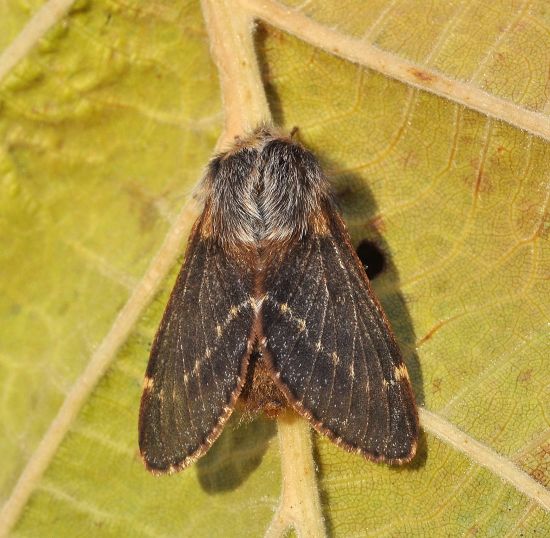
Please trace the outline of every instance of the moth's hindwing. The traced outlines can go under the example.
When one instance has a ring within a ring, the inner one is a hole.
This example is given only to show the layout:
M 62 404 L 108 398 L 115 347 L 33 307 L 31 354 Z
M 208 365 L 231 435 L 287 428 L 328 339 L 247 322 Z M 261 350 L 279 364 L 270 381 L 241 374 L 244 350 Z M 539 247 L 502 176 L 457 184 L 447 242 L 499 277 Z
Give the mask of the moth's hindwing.
M 205 452 L 221 432 L 222 426 L 230 415 L 243 384 L 249 352 L 254 313 L 251 297 L 254 282 L 249 270 L 237 262 L 211 238 L 201 236 L 201 220 L 198 220 L 191 235 L 184 264 L 178 277 L 153 344 L 145 379 L 139 418 L 139 442 L 141 454 L 148 469 L 154 472 L 170 472 L 184 468 Z
M 357 452 L 372 460 L 399 463 L 410 460 L 415 454 L 418 435 L 418 421 L 415 403 L 407 371 L 387 320 L 372 293 L 365 272 L 352 247 L 344 223 L 328 203 L 323 210 L 328 227 L 325 233 L 308 232 L 306 236 L 294 242 L 267 268 L 264 283 L 265 297 L 262 308 L 262 326 L 266 338 L 265 351 L 274 378 L 294 409 L 309 420 L 314 428 L 348 450 Z

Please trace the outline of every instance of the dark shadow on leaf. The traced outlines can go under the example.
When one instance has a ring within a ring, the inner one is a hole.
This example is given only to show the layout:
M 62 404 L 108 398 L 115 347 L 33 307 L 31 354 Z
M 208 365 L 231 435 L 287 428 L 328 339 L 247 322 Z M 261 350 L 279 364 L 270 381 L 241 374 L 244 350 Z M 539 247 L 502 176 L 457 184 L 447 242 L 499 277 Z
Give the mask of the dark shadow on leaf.
M 276 425 L 275 421 L 262 417 L 258 417 L 251 421 L 244 421 L 239 413 L 234 413 L 219 439 L 212 446 L 205 456 L 199 460 L 196 465 L 199 482 L 205 491 L 212 494 L 224 492 L 238 488 L 260 464 L 267 449 L 270 440 L 276 433 Z

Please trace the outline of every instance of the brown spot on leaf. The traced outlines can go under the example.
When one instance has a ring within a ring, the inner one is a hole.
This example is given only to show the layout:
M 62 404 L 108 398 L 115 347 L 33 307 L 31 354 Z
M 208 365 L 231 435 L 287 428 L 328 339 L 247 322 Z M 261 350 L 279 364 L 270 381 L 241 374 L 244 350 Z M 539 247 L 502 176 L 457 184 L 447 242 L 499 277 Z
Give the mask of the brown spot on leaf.
M 372 228 L 377 232 L 381 233 L 385 232 L 386 228 L 384 220 L 382 215 L 378 214 L 367 222 L 367 225 Z
M 400 157 L 399 161 L 402 165 L 404 169 L 418 168 L 418 161 L 419 161 L 417 152 L 411 150 L 401 157 Z
M 441 392 L 442 380 L 441 378 L 434 378 L 432 381 L 432 385 L 433 391 L 434 393 L 438 393 Z
M 446 324 L 448 320 L 442 320 L 437 323 L 418 341 L 417 346 L 418 348 L 422 345 L 427 341 L 432 338 L 435 333 L 444 325 Z
M 464 181 L 468 187 L 474 190 L 474 194 L 476 197 L 480 194 L 490 193 L 494 190 L 490 176 L 485 171 L 483 163 L 480 164 L 479 158 L 475 158 L 470 161 L 470 164 L 473 170 L 472 174 L 470 174 L 464 177 Z
M 530 382 L 532 378 L 533 370 L 531 369 L 525 369 L 520 372 L 517 377 L 517 381 L 522 384 L 526 385 Z
M 421 81 L 425 83 L 430 81 L 430 83 L 434 81 L 436 77 L 435 77 L 431 74 L 421 69 L 417 68 L 410 68 L 409 71 L 416 79 Z

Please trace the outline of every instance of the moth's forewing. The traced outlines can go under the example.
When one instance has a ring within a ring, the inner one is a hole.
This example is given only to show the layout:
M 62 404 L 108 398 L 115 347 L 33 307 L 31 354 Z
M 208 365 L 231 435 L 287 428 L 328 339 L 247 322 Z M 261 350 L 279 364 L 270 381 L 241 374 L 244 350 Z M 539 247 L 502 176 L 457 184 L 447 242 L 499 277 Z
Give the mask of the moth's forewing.
M 190 238 L 184 264 L 178 276 L 152 347 L 144 383 L 139 420 L 139 446 L 145 465 L 153 472 L 171 472 L 184 468 L 204 453 L 218 436 L 225 422 L 231 413 L 242 386 L 249 354 L 251 334 L 255 312 L 251 297 L 253 286 L 253 275 L 246 263 L 239 263 L 209 235 L 203 236 L 203 215 L 195 225 Z
M 318 225 L 302 238 L 287 245 L 265 270 L 264 290 L 266 294 L 262 309 L 262 324 L 265 337 L 265 354 L 276 382 L 296 411 L 309 420 L 315 429 L 346 449 L 360 453 L 371 460 L 398 463 L 409 461 L 415 455 L 418 437 L 418 420 L 415 402 L 406 368 L 389 324 L 370 288 L 365 272 L 352 247 L 345 226 L 331 204 L 327 203 L 322 211 L 326 227 Z
M 265 405 L 265 409 L 278 410 L 285 403 L 282 396 L 319 431 L 348 450 L 356 451 L 373 460 L 400 463 L 414 457 L 418 435 L 417 413 L 407 371 L 387 320 L 370 288 L 366 274 L 352 247 L 344 225 L 330 200 L 328 183 L 315 156 L 299 144 L 263 126 L 246 138 L 237 140 L 234 147 L 213 159 L 204 178 L 205 208 L 190 237 L 187 253 L 153 345 L 144 385 L 139 422 L 139 444 L 144 461 L 152 472 L 170 472 L 187 466 L 207 450 L 220 433 L 245 383 L 251 351 L 259 352 L 259 363 L 251 366 L 251 386 L 244 393 L 245 406 Z M 266 388 L 265 394 L 254 393 Z

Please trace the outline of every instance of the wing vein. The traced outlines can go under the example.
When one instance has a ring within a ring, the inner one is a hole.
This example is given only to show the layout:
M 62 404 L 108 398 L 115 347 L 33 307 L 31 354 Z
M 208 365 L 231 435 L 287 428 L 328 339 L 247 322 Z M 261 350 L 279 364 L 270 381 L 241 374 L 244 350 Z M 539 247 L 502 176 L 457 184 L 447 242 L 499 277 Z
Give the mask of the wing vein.
M 320 330 L 318 343 L 315 347 L 315 353 L 310 372 L 308 380 L 306 384 L 307 388 L 309 389 L 311 385 L 311 381 L 317 360 L 320 354 L 324 353 L 322 342 L 324 334 L 325 325 L 328 303 L 328 288 L 326 282 L 326 278 L 323 278 L 323 282 L 325 289 L 325 299 L 324 306 L 322 311 L 322 315 L 321 330 Z M 306 390 L 303 391 L 306 392 Z
M 213 361 L 211 357 L 213 356 L 213 350 L 210 351 L 210 357 L 207 356 L 206 350 L 209 349 L 209 337 L 208 337 L 205 325 L 205 318 L 203 306 L 203 279 L 199 293 L 199 306 L 202 331 L 203 331 L 205 360 L 208 360 L 212 374 L 211 379 L 213 379 L 218 393 L 220 392 L 218 380 L 215 374 Z M 206 285 L 206 290 L 205 294 L 207 299 L 208 307 L 208 315 L 214 322 L 213 315 L 214 310 L 212 306 L 211 293 L 212 285 L 211 276 L 209 271 L 205 271 L 207 284 Z
M 206 410 L 205 401 L 203 396 L 202 389 L 201 377 L 199 374 L 199 370 L 202 366 L 199 361 L 199 358 L 193 356 L 192 360 L 196 360 L 192 370 L 190 370 L 194 372 L 201 402 L 203 411 L 206 415 Z M 203 284 L 205 276 L 207 272 L 203 266 L 201 277 L 201 283 L 199 287 L 199 293 L 198 302 L 200 306 L 200 294 Z M 209 258 L 210 250 L 210 245 L 208 245 L 207 252 L 206 260 L 210 259 Z M 195 327 L 195 338 L 197 332 Z
M 369 356 L 375 355 L 378 366 L 378 371 L 383 381 L 385 379 L 382 364 L 372 338 L 362 318 L 360 318 L 360 322 L 363 326 L 365 333 L 370 342 L 373 353 Z M 388 418 L 386 419 L 386 423 L 387 429 L 389 426 L 388 422 L 390 413 L 389 412 L 389 402 L 386 390 L 382 390 L 383 397 L 386 403 L 385 408 L 386 414 Z M 365 362 L 366 364 L 368 355 L 366 353 L 365 358 Z
M 285 357 L 285 362 L 291 357 L 297 345 L 301 338 L 299 335 L 294 341 L 292 347 Z M 307 320 L 312 307 L 313 307 L 314 301 L 312 300 L 308 306 L 303 318 L 305 320 Z M 314 293 L 311 295 L 316 296 L 318 290 L 320 285 L 320 281 L 317 281 Z M 306 334 L 308 333 L 307 322 L 304 331 Z M 302 285 L 304 279 L 301 279 L 301 285 Z M 282 367 L 283 363 L 281 361 L 280 366 Z M 308 271 L 303 271 L 305 275 Z M 308 342 L 306 339 L 306 344 Z M 307 267 L 308 263 L 306 266 Z M 296 288 L 299 289 L 301 288 Z
M 179 323 L 175 329 L 176 333 L 176 352 L 174 360 L 170 361 L 172 364 L 172 375 L 170 376 L 172 380 L 171 389 L 172 398 L 175 392 L 174 388 L 178 379 L 177 374 L 177 368 L 178 360 L 181 360 L 182 368 L 182 372 L 186 372 L 186 363 L 183 342 L 182 325 Z M 187 252 L 189 258 L 184 263 L 189 263 L 186 276 L 185 281 L 181 295 L 181 303 L 185 304 L 186 295 L 188 294 L 188 283 L 198 261 L 198 256 L 195 256 L 195 250 Z M 182 381 L 185 393 L 185 404 L 187 413 L 189 417 L 189 423 L 196 434 L 198 431 L 197 427 L 193 420 L 192 413 L 189 404 L 190 404 L 189 391 L 185 375 L 184 374 Z M 182 352 L 179 358 L 177 351 Z M 196 244 L 191 246 L 196 248 Z
M 355 301 L 355 293 L 346 267 L 342 261 L 342 258 L 340 252 L 335 243 L 331 241 L 331 248 L 337 260 L 345 279 L 347 288 L 349 292 L 349 298 L 352 304 L 354 325 L 351 355 L 350 358 L 353 364 L 354 359 L 355 341 L 355 337 L 357 325 L 357 311 Z M 332 383 L 327 405 L 329 408 L 333 394 L 334 382 L 336 373 L 337 363 L 334 363 Z M 338 323 L 347 323 L 347 316 L 344 316 Z M 345 357 L 340 357 L 340 351 L 338 348 L 337 354 L 341 359 L 345 360 Z M 351 408 L 351 395 L 350 397 L 349 406 Z M 353 378 L 352 380 L 352 387 L 353 385 Z M 336 340 L 338 343 L 338 338 Z

